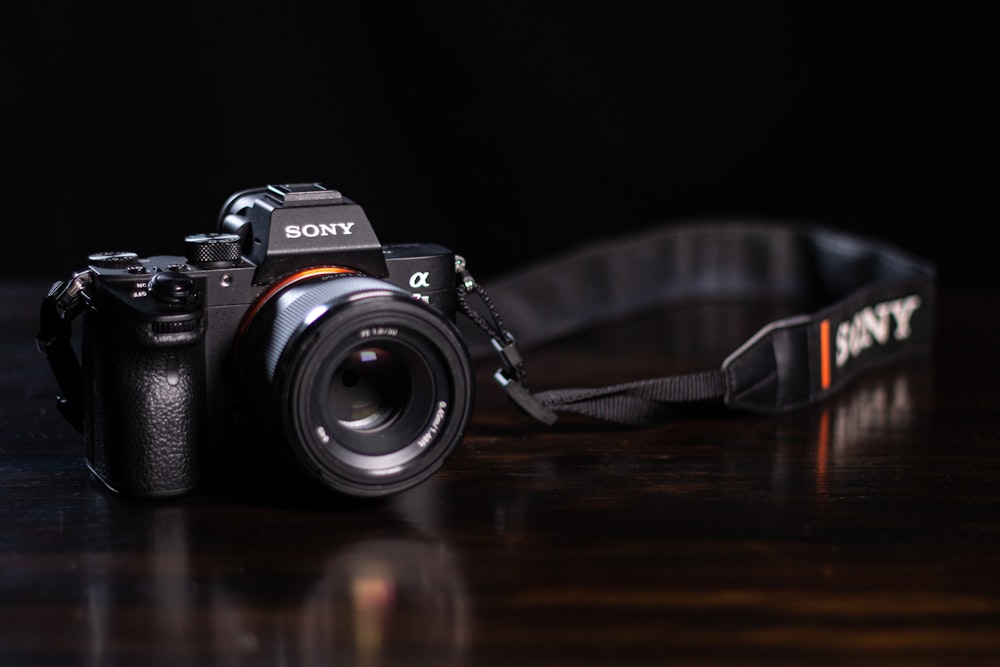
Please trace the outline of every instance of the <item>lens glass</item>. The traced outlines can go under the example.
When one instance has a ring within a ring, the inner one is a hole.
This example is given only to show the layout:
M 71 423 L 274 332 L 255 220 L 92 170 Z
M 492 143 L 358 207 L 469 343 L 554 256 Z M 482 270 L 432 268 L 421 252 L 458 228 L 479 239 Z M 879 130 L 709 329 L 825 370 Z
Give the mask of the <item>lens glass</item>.
M 408 369 L 401 357 L 385 347 L 363 347 L 352 352 L 335 370 L 329 385 L 328 396 L 330 413 L 342 426 L 355 431 L 372 431 L 392 423 L 411 401 L 412 380 Z
M 308 472 L 327 485 L 357 495 L 385 495 L 411 486 L 436 470 L 460 438 L 471 412 L 473 376 L 465 345 L 452 321 L 399 288 L 374 278 L 349 275 L 294 284 L 266 302 L 254 315 L 240 342 L 240 359 L 254 403 L 281 437 Z
M 441 374 L 443 362 L 433 348 L 427 348 L 425 339 L 408 334 L 399 334 L 392 338 L 375 338 L 350 347 L 341 355 L 331 355 L 320 361 L 317 372 L 317 386 L 326 390 L 311 393 L 309 399 L 311 417 L 320 422 L 338 445 L 363 456 L 382 456 L 404 449 L 425 429 L 434 409 L 436 392 L 448 384 L 447 376 Z

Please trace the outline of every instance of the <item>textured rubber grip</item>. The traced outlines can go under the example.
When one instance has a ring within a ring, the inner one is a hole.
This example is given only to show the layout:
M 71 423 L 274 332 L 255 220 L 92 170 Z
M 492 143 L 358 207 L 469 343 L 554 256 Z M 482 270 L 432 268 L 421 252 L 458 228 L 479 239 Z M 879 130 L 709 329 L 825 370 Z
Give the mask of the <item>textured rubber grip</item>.
M 205 384 L 203 328 L 183 333 L 156 334 L 150 324 L 124 322 L 120 320 L 102 321 L 88 312 L 84 356 L 84 376 L 90 378 L 84 390 L 84 425 L 88 464 L 95 475 L 111 490 L 122 495 L 151 497 L 183 494 L 197 486 L 201 473 L 199 455 L 204 424 Z

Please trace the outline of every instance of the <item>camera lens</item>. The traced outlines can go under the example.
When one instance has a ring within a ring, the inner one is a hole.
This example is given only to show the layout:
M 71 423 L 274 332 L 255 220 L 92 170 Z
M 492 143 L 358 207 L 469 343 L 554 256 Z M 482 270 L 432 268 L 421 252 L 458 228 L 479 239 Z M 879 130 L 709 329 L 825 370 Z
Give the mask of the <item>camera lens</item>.
M 339 423 L 349 429 L 360 432 L 369 432 L 388 425 L 407 408 L 415 391 L 428 387 L 430 377 L 426 366 L 415 363 L 387 347 L 362 346 L 351 353 L 336 369 L 328 389 L 329 411 Z
M 258 414 L 268 416 L 273 429 L 307 471 L 331 488 L 354 495 L 387 495 L 415 485 L 436 471 L 460 439 L 471 415 L 473 378 L 467 350 L 454 324 L 439 312 L 387 282 L 358 275 L 343 275 L 295 283 L 267 301 L 257 312 L 238 344 L 247 392 L 253 395 Z

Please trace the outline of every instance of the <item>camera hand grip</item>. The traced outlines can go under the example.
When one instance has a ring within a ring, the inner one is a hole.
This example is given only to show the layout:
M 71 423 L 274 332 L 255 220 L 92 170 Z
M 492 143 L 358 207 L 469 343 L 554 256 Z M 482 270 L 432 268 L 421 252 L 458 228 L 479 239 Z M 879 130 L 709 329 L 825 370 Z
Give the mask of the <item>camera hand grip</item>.
M 128 496 L 153 496 L 176 495 L 189 491 L 197 484 L 200 474 L 198 456 L 204 417 L 204 336 L 202 321 L 198 321 L 194 331 L 164 333 L 155 331 L 155 325 L 126 323 L 120 320 L 95 322 L 93 316 L 88 326 L 101 328 L 84 337 L 92 344 L 84 351 L 85 375 L 93 380 L 85 387 L 86 418 L 84 423 L 88 464 L 96 476 L 113 491 Z

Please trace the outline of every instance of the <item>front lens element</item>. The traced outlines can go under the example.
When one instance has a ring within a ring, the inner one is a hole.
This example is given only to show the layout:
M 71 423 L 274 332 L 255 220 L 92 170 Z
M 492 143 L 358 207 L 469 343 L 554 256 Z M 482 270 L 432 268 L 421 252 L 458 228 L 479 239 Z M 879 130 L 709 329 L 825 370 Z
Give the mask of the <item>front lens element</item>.
M 411 397 L 411 379 L 407 368 L 395 354 L 383 347 L 364 347 L 353 352 L 335 371 L 329 386 L 328 395 L 330 413 L 342 426 L 357 431 L 366 431 L 376 429 L 391 421 L 404 410 Z
M 425 363 L 409 350 L 391 345 L 378 346 L 362 346 L 352 352 L 334 371 L 327 394 L 330 415 L 341 425 L 350 430 L 360 432 L 371 432 L 391 425 L 413 405 L 415 393 L 429 390 L 431 383 L 430 372 Z

